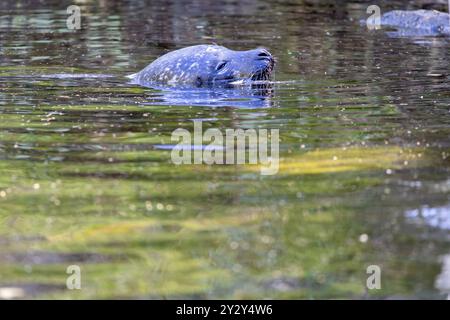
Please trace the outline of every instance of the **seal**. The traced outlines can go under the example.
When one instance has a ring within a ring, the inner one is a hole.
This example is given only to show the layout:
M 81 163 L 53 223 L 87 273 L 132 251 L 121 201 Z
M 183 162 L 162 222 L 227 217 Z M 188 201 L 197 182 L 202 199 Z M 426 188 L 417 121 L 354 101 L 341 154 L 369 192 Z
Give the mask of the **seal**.
M 170 52 L 158 58 L 138 73 L 128 76 L 134 83 L 147 86 L 154 84 L 158 84 L 176 86 L 182 85 L 199 87 L 208 86 L 226 86 L 241 81 L 246 81 L 269 80 L 274 67 L 275 61 L 272 55 L 266 49 L 261 48 L 245 51 L 235 51 L 219 45 L 195 45 Z

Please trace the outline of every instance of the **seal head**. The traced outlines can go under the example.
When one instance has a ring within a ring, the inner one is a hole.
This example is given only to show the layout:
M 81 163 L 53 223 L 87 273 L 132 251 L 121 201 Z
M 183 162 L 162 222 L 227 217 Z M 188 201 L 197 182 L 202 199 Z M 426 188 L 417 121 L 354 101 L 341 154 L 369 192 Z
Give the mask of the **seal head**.
M 157 84 L 176 85 L 195 86 L 199 87 L 202 86 L 227 85 L 237 81 L 258 80 L 268 80 L 273 70 L 275 61 L 272 55 L 266 49 L 261 48 L 245 51 L 234 51 L 218 45 L 197 45 L 173 51 L 166 54 L 158 58 L 138 73 L 129 76 L 135 83 L 145 85 Z

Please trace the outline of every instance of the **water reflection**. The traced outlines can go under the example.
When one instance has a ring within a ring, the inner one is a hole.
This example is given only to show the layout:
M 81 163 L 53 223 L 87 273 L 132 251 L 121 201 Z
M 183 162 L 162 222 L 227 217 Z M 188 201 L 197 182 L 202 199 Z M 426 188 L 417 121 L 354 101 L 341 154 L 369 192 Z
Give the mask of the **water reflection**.
M 439 207 L 432 207 L 424 206 L 420 208 L 406 211 L 405 216 L 409 219 L 418 223 L 423 223 L 432 227 L 450 230 L 450 205 Z
M 436 288 L 443 294 L 447 295 L 447 300 L 450 300 L 450 255 L 445 255 L 441 257 L 442 265 L 442 269 L 441 273 L 437 276 L 435 283 Z
M 268 108 L 274 105 L 270 98 L 273 94 L 272 89 L 266 86 L 259 88 L 254 88 L 249 85 L 232 88 L 173 88 L 165 89 L 159 88 L 159 91 L 146 97 L 148 101 L 142 105 L 167 105 L 190 106 L 217 107 L 248 108 Z

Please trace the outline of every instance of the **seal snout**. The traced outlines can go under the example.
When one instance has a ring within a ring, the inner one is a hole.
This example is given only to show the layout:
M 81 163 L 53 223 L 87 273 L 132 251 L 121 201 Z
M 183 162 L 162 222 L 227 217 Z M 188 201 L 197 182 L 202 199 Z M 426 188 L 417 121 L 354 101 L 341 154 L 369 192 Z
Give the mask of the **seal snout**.
M 259 62 L 259 68 L 260 68 L 258 72 L 254 74 L 252 78 L 255 80 L 267 80 L 270 76 L 274 67 L 276 60 L 268 50 L 264 48 L 259 48 L 255 50 L 254 51 L 255 55 L 255 60 Z
M 256 60 L 261 61 L 263 61 L 267 63 L 267 65 L 266 65 L 269 70 L 267 71 L 271 72 L 276 62 L 276 60 L 273 56 L 267 49 L 263 48 L 260 48 L 256 49 Z

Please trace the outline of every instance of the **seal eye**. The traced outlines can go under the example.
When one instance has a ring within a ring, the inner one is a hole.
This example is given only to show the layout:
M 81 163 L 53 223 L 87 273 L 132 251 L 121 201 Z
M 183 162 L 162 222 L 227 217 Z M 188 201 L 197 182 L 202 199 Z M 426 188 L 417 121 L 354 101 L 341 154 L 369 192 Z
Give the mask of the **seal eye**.
M 216 71 L 218 71 L 224 68 L 227 63 L 227 61 L 226 61 L 219 63 L 216 68 Z

